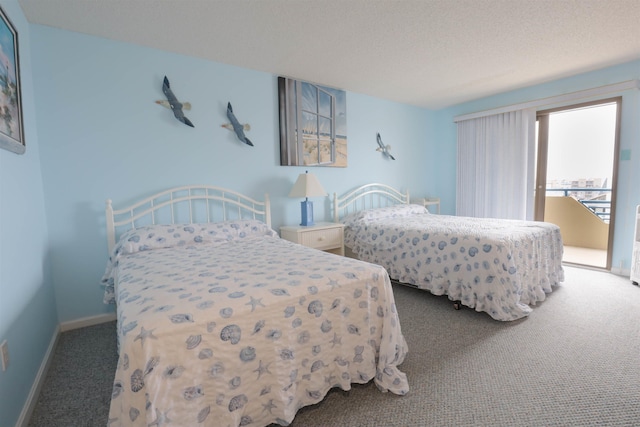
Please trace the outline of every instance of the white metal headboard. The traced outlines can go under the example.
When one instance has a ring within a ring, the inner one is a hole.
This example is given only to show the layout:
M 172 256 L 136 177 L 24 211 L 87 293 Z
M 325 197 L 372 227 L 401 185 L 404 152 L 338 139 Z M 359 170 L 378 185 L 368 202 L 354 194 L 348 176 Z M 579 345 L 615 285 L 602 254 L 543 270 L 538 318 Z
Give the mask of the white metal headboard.
M 333 210 L 334 208 L 334 221 L 338 222 L 347 215 L 351 213 L 363 210 L 382 207 L 390 206 L 398 204 L 409 204 L 410 198 L 408 189 L 405 194 L 385 184 L 371 183 L 359 187 L 340 197 L 334 192 Z
M 189 186 L 175 187 L 153 195 L 122 209 L 114 210 L 110 199 L 106 201 L 106 223 L 108 248 L 110 254 L 115 244 L 117 238 L 127 230 L 147 225 L 158 224 L 195 223 L 216 222 L 237 219 L 256 219 L 261 220 L 271 227 L 270 203 L 268 193 L 263 201 L 258 201 L 237 192 L 219 187 L 203 185 Z

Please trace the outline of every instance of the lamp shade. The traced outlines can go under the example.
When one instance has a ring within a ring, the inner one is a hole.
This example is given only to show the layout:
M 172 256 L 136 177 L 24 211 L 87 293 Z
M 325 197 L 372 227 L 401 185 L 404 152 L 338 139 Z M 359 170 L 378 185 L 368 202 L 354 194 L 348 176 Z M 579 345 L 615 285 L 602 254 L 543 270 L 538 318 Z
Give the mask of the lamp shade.
M 289 197 L 294 198 L 302 198 L 327 196 L 327 193 L 322 186 L 316 177 L 316 176 L 307 172 L 308 173 L 300 174 L 292 189 L 289 194 Z

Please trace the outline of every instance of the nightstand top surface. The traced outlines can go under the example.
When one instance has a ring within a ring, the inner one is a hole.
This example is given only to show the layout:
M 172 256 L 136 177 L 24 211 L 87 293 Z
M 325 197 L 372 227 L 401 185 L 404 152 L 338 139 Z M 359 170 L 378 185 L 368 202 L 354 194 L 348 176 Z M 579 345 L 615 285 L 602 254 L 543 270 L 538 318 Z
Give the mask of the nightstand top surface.
M 293 230 L 308 230 L 321 229 L 341 227 L 341 228 L 345 227 L 343 223 L 327 222 L 316 222 L 315 224 L 310 226 L 294 225 L 281 226 L 280 229 Z

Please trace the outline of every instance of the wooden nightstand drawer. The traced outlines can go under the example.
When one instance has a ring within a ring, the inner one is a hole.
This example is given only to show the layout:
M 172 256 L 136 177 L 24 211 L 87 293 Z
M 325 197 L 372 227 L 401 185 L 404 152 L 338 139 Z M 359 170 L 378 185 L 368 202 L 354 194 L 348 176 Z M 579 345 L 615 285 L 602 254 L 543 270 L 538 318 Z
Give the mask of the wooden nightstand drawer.
M 330 223 L 324 222 L 309 226 L 284 226 L 280 228 L 281 237 L 285 239 L 308 247 L 331 252 L 340 255 L 344 255 L 343 237 L 344 233 L 344 225 L 340 223 Z
M 300 239 L 299 243 L 306 246 L 318 249 L 334 248 L 342 245 L 343 238 L 342 237 L 343 230 L 341 226 L 340 228 L 313 230 L 300 233 Z

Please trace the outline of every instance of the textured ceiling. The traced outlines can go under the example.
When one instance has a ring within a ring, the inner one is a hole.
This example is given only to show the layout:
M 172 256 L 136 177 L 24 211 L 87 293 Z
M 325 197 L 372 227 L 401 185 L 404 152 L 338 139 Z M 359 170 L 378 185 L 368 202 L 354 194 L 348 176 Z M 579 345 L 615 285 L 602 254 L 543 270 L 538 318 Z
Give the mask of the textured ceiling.
M 18 0 L 29 22 L 136 44 L 303 80 L 426 108 L 437 109 L 498 93 L 635 60 L 640 59 L 640 0 L 245 0 Z

